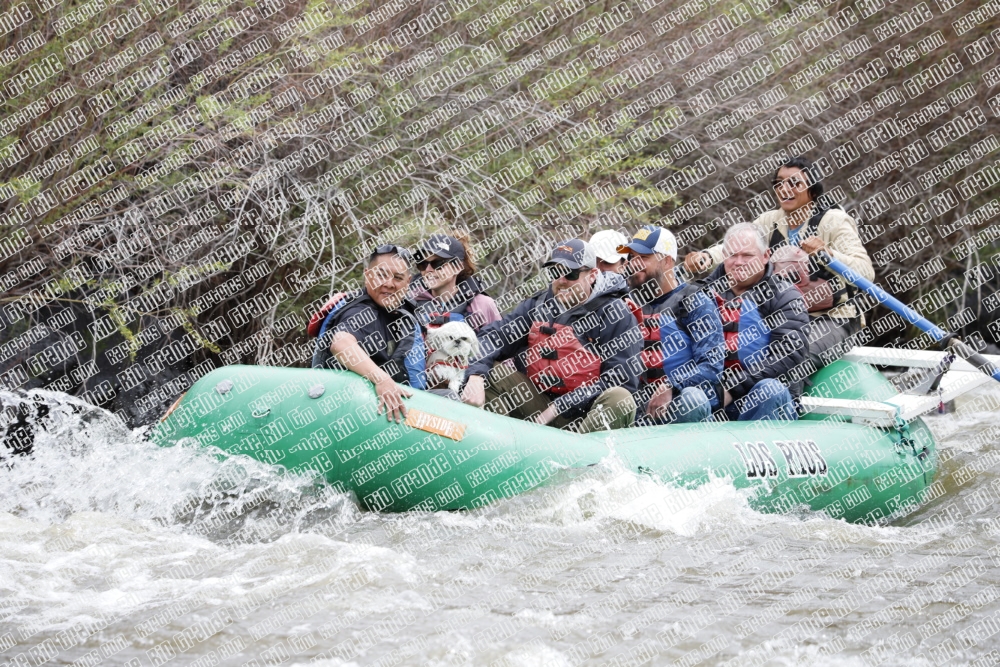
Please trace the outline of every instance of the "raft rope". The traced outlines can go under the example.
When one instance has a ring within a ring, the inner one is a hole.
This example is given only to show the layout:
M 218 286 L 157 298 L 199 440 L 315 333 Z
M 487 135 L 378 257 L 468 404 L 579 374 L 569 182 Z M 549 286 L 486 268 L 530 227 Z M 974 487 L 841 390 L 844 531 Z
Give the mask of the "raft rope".
M 916 441 L 911 435 L 908 422 L 902 418 L 902 406 L 886 403 L 886 405 L 893 405 L 895 409 L 895 427 L 890 433 L 890 437 L 899 438 L 894 443 L 897 451 L 900 455 L 911 454 L 921 462 L 927 458 L 928 454 L 926 445 L 918 451 Z

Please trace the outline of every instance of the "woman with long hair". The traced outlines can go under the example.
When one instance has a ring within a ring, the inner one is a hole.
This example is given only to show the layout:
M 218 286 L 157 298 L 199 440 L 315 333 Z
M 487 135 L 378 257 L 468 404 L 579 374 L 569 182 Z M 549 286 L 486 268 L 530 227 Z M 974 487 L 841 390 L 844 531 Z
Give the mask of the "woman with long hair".
M 414 299 L 417 303 L 416 316 L 423 328 L 439 326 L 449 321 L 464 321 L 477 333 L 487 324 L 502 319 L 495 301 L 484 293 L 475 276 L 477 268 L 469 250 L 466 239 L 443 234 L 434 234 L 423 243 L 416 256 L 416 266 L 420 274 L 420 281 L 414 285 Z

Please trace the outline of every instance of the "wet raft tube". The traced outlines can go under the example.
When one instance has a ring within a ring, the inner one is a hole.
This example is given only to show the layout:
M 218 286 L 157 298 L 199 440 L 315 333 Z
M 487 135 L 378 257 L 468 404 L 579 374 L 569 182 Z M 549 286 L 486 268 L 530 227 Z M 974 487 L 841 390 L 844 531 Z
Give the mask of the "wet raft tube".
M 524 492 L 548 480 L 561 470 L 593 465 L 614 451 L 632 470 L 690 488 L 720 477 L 731 478 L 736 487 L 753 489 L 751 506 L 764 512 L 784 512 L 803 506 L 854 522 L 883 521 L 907 512 L 929 496 L 937 461 L 933 436 L 919 418 L 903 429 L 877 429 L 851 423 L 844 418 L 811 416 L 797 422 L 732 422 L 665 426 L 581 435 L 507 418 L 417 390 L 407 402 L 410 410 L 406 425 L 391 423 L 377 413 L 373 387 L 356 375 L 339 371 L 229 365 L 200 378 L 151 435 L 160 445 L 171 445 L 188 439 L 305 473 L 312 470 L 345 490 L 353 491 L 364 506 L 377 511 L 439 510 L 473 508 Z M 874 368 L 842 360 L 813 375 L 812 395 L 883 400 L 896 392 Z

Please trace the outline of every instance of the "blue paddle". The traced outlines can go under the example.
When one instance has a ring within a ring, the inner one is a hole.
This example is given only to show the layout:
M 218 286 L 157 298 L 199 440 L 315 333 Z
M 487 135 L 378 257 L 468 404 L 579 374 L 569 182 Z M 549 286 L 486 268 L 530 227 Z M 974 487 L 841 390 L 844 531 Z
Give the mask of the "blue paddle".
M 930 336 L 939 343 L 949 346 L 961 357 L 986 374 L 1000 382 L 1000 370 L 995 365 L 966 344 L 954 334 L 945 331 L 873 283 L 864 278 L 852 269 L 824 251 L 817 252 L 820 261 L 831 270 L 842 276 L 846 280 L 871 297 L 897 314 L 905 320 Z

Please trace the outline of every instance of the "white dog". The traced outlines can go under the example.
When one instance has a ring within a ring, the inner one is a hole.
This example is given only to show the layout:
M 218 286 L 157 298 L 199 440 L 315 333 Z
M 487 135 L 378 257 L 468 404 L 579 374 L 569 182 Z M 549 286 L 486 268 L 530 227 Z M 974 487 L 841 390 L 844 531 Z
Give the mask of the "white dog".
M 480 354 L 480 346 L 475 333 L 469 325 L 460 321 L 451 321 L 428 331 L 426 341 L 428 356 L 426 369 L 428 389 L 435 389 L 445 385 L 454 392 L 458 392 L 464 380 L 464 374 L 471 360 Z

